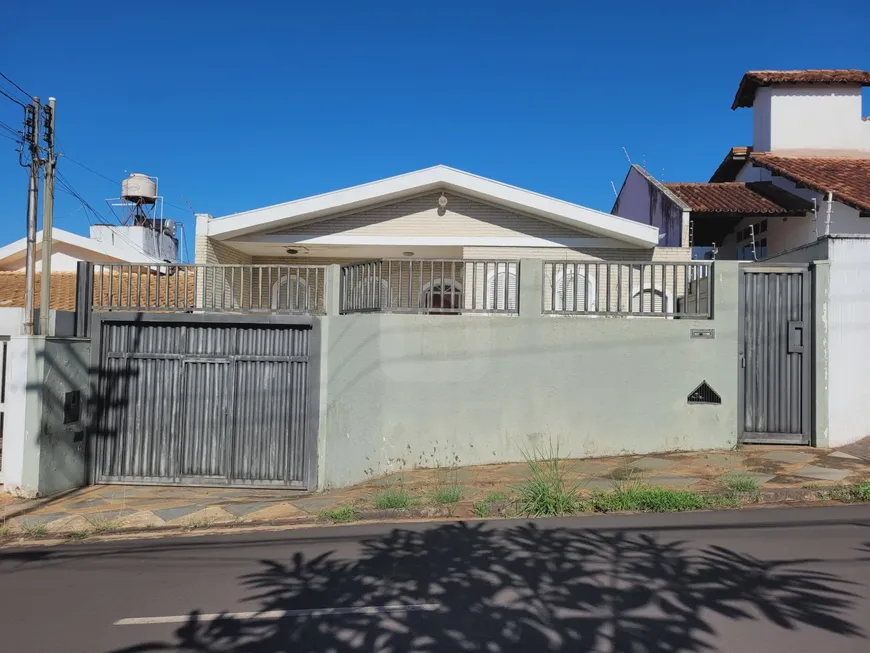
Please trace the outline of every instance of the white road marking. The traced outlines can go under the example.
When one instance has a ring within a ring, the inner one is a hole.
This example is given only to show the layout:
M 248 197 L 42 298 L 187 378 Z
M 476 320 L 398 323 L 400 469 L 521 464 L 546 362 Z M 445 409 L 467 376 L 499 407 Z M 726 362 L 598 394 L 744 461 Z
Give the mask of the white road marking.
M 242 620 L 263 620 L 287 617 L 318 617 L 336 615 L 371 615 L 387 613 L 416 612 L 430 612 L 438 609 L 441 604 L 419 604 L 415 605 L 397 605 L 310 609 L 278 610 L 259 612 L 214 613 L 210 614 L 184 615 L 126 618 L 116 621 L 113 625 L 143 625 L 185 623 L 193 618 L 201 622 L 215 621 L 222 618 Z

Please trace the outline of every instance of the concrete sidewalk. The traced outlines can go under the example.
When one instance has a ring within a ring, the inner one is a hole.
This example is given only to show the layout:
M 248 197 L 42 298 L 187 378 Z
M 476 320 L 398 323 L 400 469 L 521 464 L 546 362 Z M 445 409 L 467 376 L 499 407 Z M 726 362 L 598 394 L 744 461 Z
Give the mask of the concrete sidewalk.
M 387 487 L 403 487 L 423 505 L 430 503 L 433 491 L 446 485 L 461 485 L 463 498 L 456 506 L 455 516 L 470 516 L 473 503 L 492 493 L 511 495 L 528 474 L 528 464 L 517 463 L 449 469 L 416 470 L 392 474 L 352 488 L 306 495 L 286 490 L 256 490 L 240 488 L 204 488 L 152 486 L 91 486 L 54 498 L 25 502 L 15 501 L 7 494 L 0 494 L 0 530 L 8 535 L 19 533 L 41 533 L 100 532 L 170 526 L 193 528 L 222 524 L 306 520 L 322 511 L 346 504 L 362 510 L 372 506 L 373 496 Z M 580 483 L 586 491 L 611 490 L 619 481 L 636 480 L 653 486 L 711 492 L 721 487 L 723 476 L 736 473 L 753 478 L 761 489 L 802 488 L 870 481 L 870 446 L 853 445 L 840 451 L 796 447 L 750 446 L 737 451 L 674 453 L 645 456 L 627 456 L 564 461 L 567 480 Z

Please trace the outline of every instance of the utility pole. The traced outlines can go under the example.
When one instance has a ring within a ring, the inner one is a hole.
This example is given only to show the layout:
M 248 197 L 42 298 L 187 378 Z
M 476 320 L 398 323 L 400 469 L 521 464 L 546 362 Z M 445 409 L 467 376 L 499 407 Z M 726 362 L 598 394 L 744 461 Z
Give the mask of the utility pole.
M 47 105 L 44 109 L 44 131 L 43 138 L 47 144 L 47 154 L 44 175 L 43 218 L 43 242 L 42 240 L 40 315 L 39 334 L 49 336 L 50 324 L 49 316 L 50 306 L 51 280 L 51 260 L 53 245 L 53 216 L 55 172 L 57 161 L 55 150 L 55 128 L 56 102 L 55 98 L 50 97 Z
M 40 102 L 38 97 L 34 97 L 31 105 L 25 108 L 25 141 L 31 153 L 27 214 L 26 268 L 25 273 L 25 316 L 24 327 L 25 335 L 34 335 L 34 287 L 36 234 L 39 170 L 41 163 L 39 156 Z

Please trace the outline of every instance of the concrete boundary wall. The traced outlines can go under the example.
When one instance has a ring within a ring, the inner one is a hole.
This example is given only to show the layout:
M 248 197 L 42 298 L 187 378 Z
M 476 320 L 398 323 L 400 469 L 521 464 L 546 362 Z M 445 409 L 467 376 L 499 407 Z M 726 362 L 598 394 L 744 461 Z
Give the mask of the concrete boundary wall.
M 821 307 L 825 312 L 825 325 L 827 329 L 827 388 L 828 446 L 841 446 L 870 435 L 870 322 L 870 240 L 866 237 L 832 238 L 829 242 L 829 292 L 826 303 Z
M 497 463 L 522 460 L 526 452 L 558 446 L 563 456 L 584 457 L 661 451 L 727 448 L 737 443 L 738 369 L 738 263 L 718 261 L 714 267 L 714 318 L 710 320 L 541 316 L 541 261 L 522 260 L 520 276 L 520 316 L 336 315 L 333 309 L 323 321 L 322 391 L 320 441 L 321 487 L 338 487 L 406 468 Z M 704 380 L 721 396 L 722 405 L 688 405 L 687 396 Z M 715 329 L 714 339 L 691 338 L 691 329 Z

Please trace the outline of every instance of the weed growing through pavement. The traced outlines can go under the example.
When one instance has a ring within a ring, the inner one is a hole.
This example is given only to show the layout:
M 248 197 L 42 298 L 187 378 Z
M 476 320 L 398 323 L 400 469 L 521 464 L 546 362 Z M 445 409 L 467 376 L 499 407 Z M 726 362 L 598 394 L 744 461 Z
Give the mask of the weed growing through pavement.
M 451 504 L 459 502 L 463 496 L 463 487 L 458 485 L 447 485 L 445 486 L 438 487 L 434 490 L 432 498 L 436 504 Z
M 190 520 L 189 520 L 182 525 L 182 528 L 186 530 L 192 530 L 206 528 L 213 526 L 216 522 L 215 517 L 202 517 Z
M 6 537 L 10 535 L 11 535 L 11 530 L 9 527 L 5 526 L 0 526 L 0 538 Z
M 345 523 L 353 521 L 357 518 L 357 514 L 353 507 L 347 504 L 331 509 L 326 509 L 320 512 L 321 517 L 334 523 Z
M 756 492 L 760 489 L 757 480 L 746 474 L 736 472 L 723 475 L 719 480 L 723 488 L 729 492 L 746 493 Z
M 80 530 L 76 530 L 64 533 L 63 538 L 69 540 L 78 541 L 86 539 L 90 536 L 91 532 L 85 528 Z
M 528 468 L 526 480 L 517 488 L 520 513 L 530 516 L 551 516 L 568 515 L 581 511 L 583 507 L 580 496 L 580 482 L 571 483 L 566 479 L 558 447 L 551 444 L 549 453 L 542 455 L 536 451 L 531 454 L 524 452 Z
M 490 506 L 489 502 L 483 501 L 472 503 L 472 510 L 474 515 L 478 517 L 488 517 L 490 514 Z
M 100 515 L 89 520 L 93 528 L 94 532 L 99 534 L 106 533 L 110 533 L 119 530 L 121 527 L 120 519 L 113 519 L 104 517 Z
M 410 507 L 414 502 L 409 492 L 403 488 L 399 487 L 389 487 L 373 495 L 373 503 L 375 508 L 380 510 L 393 509 L 402 509 Z
M 870 481 L 863 481 L 863 482 L 853 485 L 835 487 L 825 491 L 819 492 L 819 498 L 839 501 L 844 502 L 870 502 Z
M 47 528 L 46 524 L 40 523 L 31 524 L 26 522 L 21 524 L 21 527 L 25 534 L 27 536 L 31 538 L 43 538 L 47 533 Z
M 590 504 L 593 510 L 602 512 L 625 511 L 658 512 L 675 512 L 701 509 L 711 507 L 711 501 L 705 496 L 695 492 L 654 487 L 650 487 L 642 484 L 633 484 L 625 487 L 616 487 L 612 492 L 597 492 L 592 494 Z

